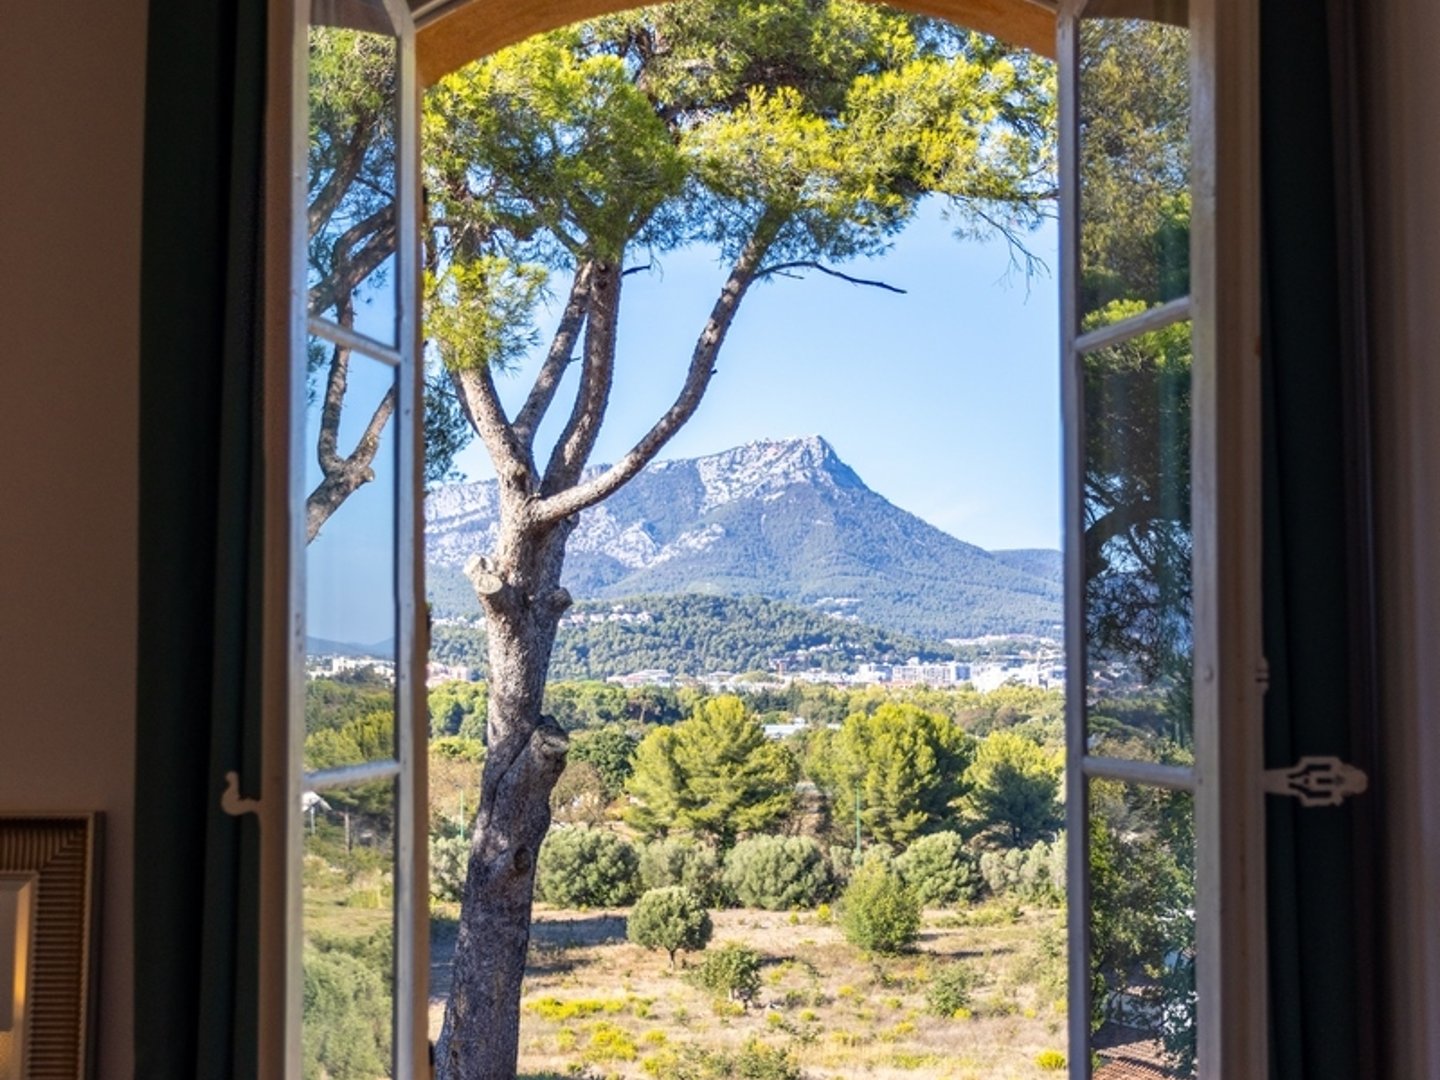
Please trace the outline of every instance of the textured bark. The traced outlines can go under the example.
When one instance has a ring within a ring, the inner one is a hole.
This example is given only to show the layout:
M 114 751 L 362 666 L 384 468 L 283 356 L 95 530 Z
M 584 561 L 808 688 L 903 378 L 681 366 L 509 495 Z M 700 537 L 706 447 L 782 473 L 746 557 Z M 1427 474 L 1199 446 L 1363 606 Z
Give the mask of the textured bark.
M 513 1080 L 517 1069 L 521 992 L 528 944 L 537 853 L 550 822 L 550 794 L 564 767 L 568 739 L 561 728 L 540 710 L 559 618 L 572 601 L 560 584 L 566 545 L 581 509 L 598 503 L 638 473 L 695 412 L 713 374 L 715 358 L 745 294 L 782 225 L 782 214 L 763 216 L 754 236 L 735 262 L 692 353 L 686 379 L 674 404 L 619 463 L 588 484 L 580 481 L 606 411 L 613 377 L 622 259 L 582 263 L 556 343 L 516 423 L 508 421 L 488 368 L 451 372 L 458 394 L 497 471 L 501 532 L 493 555 L 471 559 L 465 571 L 479 598 L 487 619 L 489 674 L 487 752 L 463 898 L 450 994 L 436 1056 L 439 1080 Z M 583 371 L 572 412 L 541 477 L 532 450 L 534 427 L 548 406 L 582 324 L 585 331 Z
M 514 528 L 504 531 L 494 559 L 472 559 L 466 570 L 486 611 L 489 630 L 490 695 L 487 720 L 487 748 L 477 820 L 473 833 L 449 998 L 437 1054 L 438 1074 L 448 1080 L 509 1080 L 515 1076 L 520 1022 L 520 991 L 528 948 L 536 856 L 550 822 L 550 793 L 563 770 L 568 742 L 564 731 L 541 710 L 547 669 L 559 619 L 571 600 L 559 584 L 565 542 L 573 526 L 568 521 L 543 532 Z M 512 510 L 523 496 L 511 489 Z

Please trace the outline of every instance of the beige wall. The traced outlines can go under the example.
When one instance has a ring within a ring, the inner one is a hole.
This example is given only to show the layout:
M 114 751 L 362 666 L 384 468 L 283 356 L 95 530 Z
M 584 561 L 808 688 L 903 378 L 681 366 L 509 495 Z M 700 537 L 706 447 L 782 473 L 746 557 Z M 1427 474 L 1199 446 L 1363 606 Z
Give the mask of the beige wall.
M 0 372 L 0 720 L 0 809 L 96 809 L 107 815 L 108 835 L 103 895 L 100 1068 L 101 1080 L 130 1077 L 132 800 L 136 557 L 139 226 L 145 0 L 54 0 L 45 4 L 5 3 L 0 14 Z

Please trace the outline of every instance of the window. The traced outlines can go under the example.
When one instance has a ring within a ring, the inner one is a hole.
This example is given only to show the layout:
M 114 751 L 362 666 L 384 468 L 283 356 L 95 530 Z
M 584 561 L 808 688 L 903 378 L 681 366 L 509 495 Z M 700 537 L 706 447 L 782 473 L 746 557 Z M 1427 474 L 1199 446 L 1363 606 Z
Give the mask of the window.
M 1069 701 L 1067 785 L 1070 854 L 1071 1072 L 1074 1077 L 1120 1075 L 1126 1063 L 1164 1062 L 1178 1076 L 1261 1076 L 1265 1071 L 1262 808 L 1258 782 L 1260 710 L 1256 297 L 1253 156 L 1239 140 L 1254 106 L 1249 4 L 1176 0 L 1078 0 L 1061 5 L 1058 54 L 1062 92 L 1062 332 L 1066 411 L 1066 516 Z
M 1091 1053 L 1128 1026 L 1140 1042 L 1195 1056 L 1200 1077 L 1258 1077 L 1266 1072 L 1260 694 L 1256 51 L 1255 0 L 1062 0 L 1058 14 L 1062 168 L 1062 329 L 1067 431 L 1067 565 L 1071 695 L 1067 773 L 1071 840 L 1071 1076 L 1091 1076 Z M 354 85 L 393 127 L 387 161 L 365 160 L 364 200 L 327 206 L 323 182 L 345 157 L 317 123 L 325 103 L 296 93 L 289 191 L 271 198 L 297 222 L 282 256 L 291 304 L 286 352 L 290 506 L 288 742 L 283 864 L 284 918 L 270 920 L 264 940 L 284 939 L 285 1004 L 264 1014 L 270 1043 L 282 1042 L 285 1075 L 301 1076 L 307 1036 L 301 1005 L 307 922 L 303 859 L 307 844 L 361 845 L 380 872 L 376 893 L 393 926 L 392 1076 L 419 1077 L 425 1058 L 424 718 L 419 596 L 418 164 L 415 29 L 409 11 L 397 0 L 297 0 L 295 26 L 279 32 L 295 55 L 273 62 L 280 102 L 315 77 L 328 78 L 327 48 L 397 50 L 399 86 Z M 312 710 L 307 733 L 307 672 L 338 674 L 352 662 L 365 669 L 381 716 L 371 741 Z M 1087 80 L 1153 77 L 1167 65 L 1190 72 L 1186 84 L 1159 83 L 1160 97 L 1133 103 L 1148 119 L 1140 140 L 1103 128 L 1120 117 L 1086 116 Z M 322 644 L 325 614 L 342 604 L 392 628 L 388 655 L 348 658 Z M 1150 742 L 1107 742 L 1105 715 L 1137 702 L 1153 712 Z M 339 585 L 347 557 L 386 564 L 394 588 L 365 597 Z M 325 384 L 342 355 L 346 385 L 368 404 L 339 417 L 325 415 Z M 356 500 L 324 501 L 343 489 L 346 464 L 372 470 L 377 480 Z M 1129 946 L 1112 945 L 1125 899 L 1163 914 L 1128 928 Z M 392 412 L 367 461 L 353 456 L 388 399 Z M 966 23 L 968 2 L 931 5 L 931 12 Z M 553 17 L 557 25 L 602 9 L 600 0 Z M 355 246 L 353 230 L 369 221 L 377 246 Z M 443 20 L 426 30 L 442 55 Z M 528 0 L 506 0 L 498 8 L 525 13 Z M 1148 865 L 1163 872 L 1140 881 L 1132 868 Z M 490 7 L 483 21 L 504 24 L 505 11 Z M 319 445 L 333 458 L 309 465 Z
M 342 1055 L 351 1067 L 403 1080 L 425 1075 L 427 939 L 424 642 L 418 617 L 421 386 L 419 380 L 418 114 L 413 22 L 405 5 L 383 0 L 301 0 L 294 39 L 293 206 L 300 207 L 291 241 L 289 385 L 291 538 L 287 835 L 287 995 L 285 1075 L 325 1072 L 328 1058 Z M 326 927 L 338 918 L 365 922 L 366 948 L 338 947 Z M 339 1020 L 327 1013 L 325 993 L 339 985 L 358 999 Z

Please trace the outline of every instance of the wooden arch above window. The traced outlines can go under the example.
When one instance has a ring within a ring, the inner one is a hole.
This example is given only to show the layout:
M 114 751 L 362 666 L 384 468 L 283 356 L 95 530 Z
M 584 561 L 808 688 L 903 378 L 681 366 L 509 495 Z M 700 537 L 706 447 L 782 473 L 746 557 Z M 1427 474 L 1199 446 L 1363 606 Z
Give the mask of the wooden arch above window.
M 537 34 L 603 15 L 637 7 L 633 0 L 453 0 L 449 2 L 411 2 L 417 13 L 417 43 L 419 76 L 426 86 L 472 61 Z M 895 5 L 977 30 L 1045 56 L 1055 55 L 1055 6 L 1051 0 L 899 0 Z

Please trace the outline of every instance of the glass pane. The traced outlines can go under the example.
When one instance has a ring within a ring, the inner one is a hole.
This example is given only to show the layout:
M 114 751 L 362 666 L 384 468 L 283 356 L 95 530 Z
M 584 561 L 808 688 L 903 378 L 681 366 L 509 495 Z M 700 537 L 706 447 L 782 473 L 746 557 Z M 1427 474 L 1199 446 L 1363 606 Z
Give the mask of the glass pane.
M 1184 322 L 1084 355 L 1085 468 L 1084 473 L 1085 628 L 1087 659 L 1087 748 L 1092 754 L 1189 764 L 1193 732 L 1191 687 L 1193 644 L 1191 624 L 1190 422 L 1191 352 L 1190 323 Z
M 1090 840 L 1089 844 L 1092 1059 L 1100 1076 L 1108 1064 L 1116 1075 L 1195 1077 L 1195 874 L 1193 797 L 1185 792 L 1096 780 L 1089 783 Z
M 306 553 L 307 599 L 306 621 L 307 685 L 305 769 L 309 771 L 395 757 L 395 669 L 397 613 L 395 560 L 396 441 L 393 435 L 394 370 L 376 360 L 312 338 L 305 442 L 308 546 Z
M 398 119 L 397 48 L 381 6 L 351 0 L 333 0 L 316 13 L 333 18 L 339 25 L 313 26 L 310 32 L 310 130 L 308 202 L 310 312 L 392 346 L 397 339 L 394 257 L 396 242 L 396 128 Z
M 1090 4 L 1079 26 L 1079 74 L 1080 300 L 1081 333 L 1120 320 L 1189 293 L 1190 158 L 1189 31 L 1185 27 L 1185 4 L 1152 0 L 1102 0 Z
M 303 994 L 302 1049 L 305 1078 L 344 1077 L 372 1080 L 391 1077 L 394 981 L 395 781 L 389 780 L 302 796 L 304 856 L 303 873 Z

